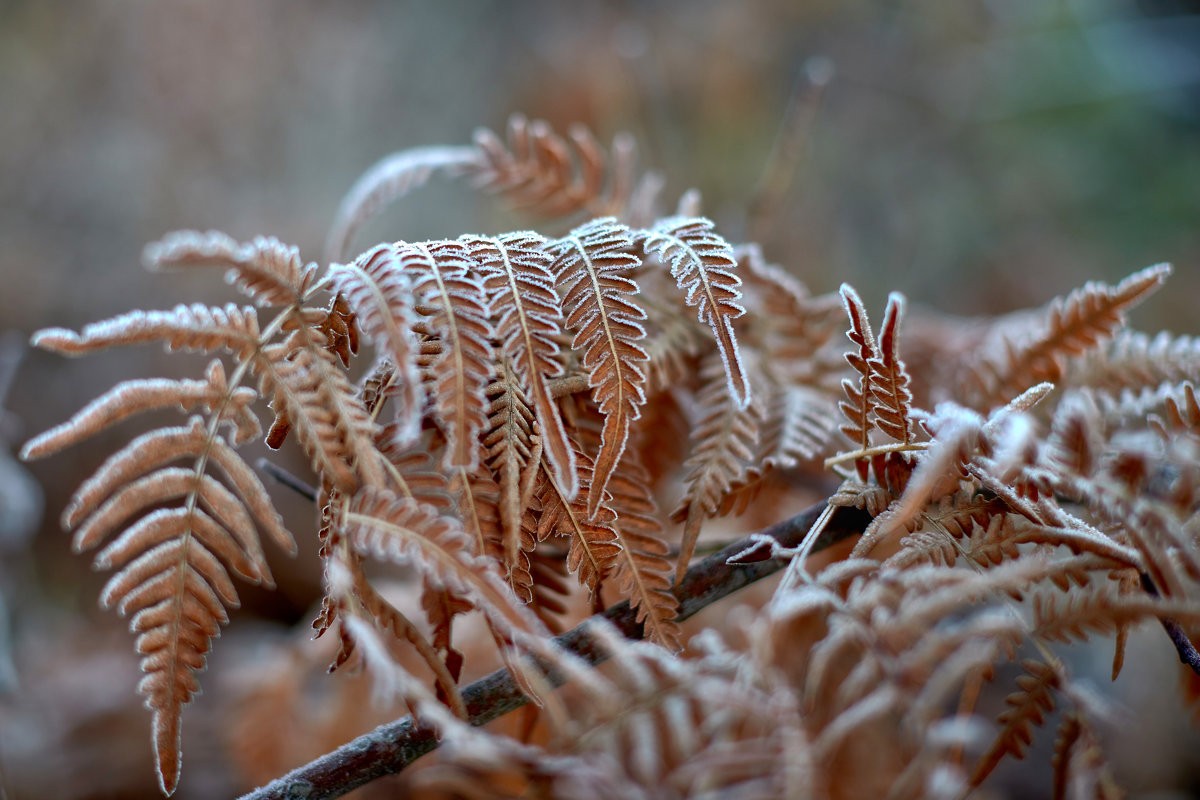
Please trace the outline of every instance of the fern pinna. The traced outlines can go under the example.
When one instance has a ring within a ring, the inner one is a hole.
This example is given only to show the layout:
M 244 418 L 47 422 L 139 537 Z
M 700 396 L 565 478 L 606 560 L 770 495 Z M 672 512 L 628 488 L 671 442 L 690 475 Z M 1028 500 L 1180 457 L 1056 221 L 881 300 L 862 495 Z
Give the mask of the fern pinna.
M 218 267 L 251 304 L 138 311 L 74 331 L 47 328 L 34 336 L 36 346 L 69 355 L 150 342 L 213 355 L 202 380 L 127 380 L 24 448 L 25 458 L 47 456 L 141 412 L 178 406 L 189 419 L 133 438 L 80 487 L 62 517 L 79 551 L 99 548 L 94 565 L 114 572 L 100 599 L 132 620 L 163 791 L 174 791 L 180 776 L 180 713 L 198 691 L 197 674 L 238 596 L 233 579 L 271 585 L 262 540 L 295 549 L 265 487 L 235 448 L 262 434 L 260 399 L 270 403 L 269 446 L 293 437 L 311 464 L 325 593 L 314 627 L 340 641 L 335 667 L 355 658 L 394 678 L 391 648 L 407 643 L 428 671 L 389 684 L 451 747 L 416 783 L 449 792 L 488 771 L 508 773 L 509 785 L 570 798 L 669 786 L 683 795 L 716 786 L 732 796 L 954 796 L 985 780 L 1002 757 L 1023 755 L 1025 742 L 1059 697 L 1070 707 L 1059 741 L 1060 784 L 1096 779 L 1098 761 L 1073 749 L 1095 746 L 1094 715 L 1049 644 L 1103 630 L 1117 637 L 1119 670 L 1127 628 L 1145 617 L 1160 617 L 1183 655 L 1194 654 L 1181 627 L 1199 620 L 1200 556 L 1191 535 L 1200 505 L 1200 416 L 1193 386 L 1200 369 L 1192 340 L 1156 340 L 1123 330 L 1123 314 L 1167 279 L 1168 267 L 1151 267 L 1112 287 L 1093 283 L 1053 304 L 1042 317 L 1000 317 L 968 341 L 957 322 L 905 314 L 904 297 L 890 294 L 877 336 L 854 288 L 815 298 L 753 245 L 731 245 L 686 195 L 675 215 L 660 214 L 655 176 L 637 178 L 631 141 L 620 136 L 608 152 L 581 128 L 564 140 L 543 123 L 513 118 L 506 141 L 483 131 L 471 146 L 420 148 L 384 159 L 351 189 L 331 229 L 324 269 L 273 238 L 240 243 L 221 233 L 172 233 L 144 253 L 150 269 Z M 761 536 L 738 559 L 791 558 L 788 573 L 737 649 L 708 638 L 702 659 L 682 661 L 681 588 L 706 520 L 746 509 L 794 479 L 820 486 L 822 466 L 843 478 L 814 525 L 787 546 Z M 558 236 L 522 231 L 435 241 L 381 243 L 347 259 L 356 231 L 385 205 L 441 172 L 546 217 L 570 218 Z M 478 609 L 515 684 L 544 709 L 551 740 L 538 746 L 495 740 L 488 749 L 471 726 L 454 621 Z M 601 678 L 549 637 L 575 621 L 563 607 L 564 574 L 597 606 L 624 599 L 650 645 L 633 648 L 601 627 L 589 636 L 621 662 L 612 678 Z M 990 744 L 971 764 L 959 739 L 923 737 L 943 723 L 947 698 L 969 716 L 981 686 L 1028 647 L 1036 648 Z M 368 560 L 410 567 L 420 586 L 420 608 L 395 606 L 370 579 Z M 806 555 L 831 540 L 824 529 L 860 535 L 850 558 L 807 576 Z M 843 507 L 866 509 L 872 521 L 851 532 L 838 527 Z M 661 737 L 659 761 L 639 754 L 649 730 Z M 849 353 L 835 335 L 843 309 L 849 318 Z M 844 771 L 872 747 L 872 769 Z M 659 502 L 676 502 L 669 526 Z

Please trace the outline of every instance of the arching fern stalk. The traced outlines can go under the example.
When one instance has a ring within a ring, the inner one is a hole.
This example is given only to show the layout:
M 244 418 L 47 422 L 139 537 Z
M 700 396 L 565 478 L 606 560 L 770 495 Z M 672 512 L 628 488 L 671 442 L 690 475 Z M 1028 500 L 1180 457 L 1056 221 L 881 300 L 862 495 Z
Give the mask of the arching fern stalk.
M 559 797 L 667 783 L 685 793 L 714 785 L 752 793 L 918 796 L 931 787 L 977 785 L 1005 755 L 1015 755 L 1056 692 L 1074 703 L 1059 760 L 1080 770 L 1073 748 L 1096 741 L 1067 671 L 1047 645 L 1095 627 L 1123 635 L 1141 617 L 1199 620 L 1200 554 L 1187 534 L 1198 513 L 1196 347 L 1122 334 L 1122 313 L 1165 281 L 1168 267 L 1151 267 L 1112 287 L 1092 283 L 1049 307 L 1042 326 L 999 318 L 969 353 L 954 322 L 904 320 L 903 297 L 890 295 L 877 338 L 855 290 L 814 298 L 752 245 L 731 246 L 687 196 L 674 216 L 659 213 L 654 175 L 635 180 L 632 144 L 620 137 L 608 153 L 581 129 L 566 138 L 517 116 L 505 142 L 485 131 L 469 147 L 423 148 L 386 158 L 355 185 L 337 214 L 324 269 L 272 238 L 239 243 L 220 233 L 174 233 L 145 251 L 151 269 L 217 267 L 254 305 L 137 311 L 83 329 L 39 331 L 34 344 L 67 355 L 148 342 L 215 355 L 201 380 L 127 380 L 24 448 L 25 458 L 46 456 L 146 410 L 181 407 L 189 420 L 135 437 L 81 486 L 62 517 L 79 550 L 99 548 L 96 567 L 114 570 L 101 602 L 132 618 L 163 791 L 179 782 L 181 710 L 193 697 L 211 642 L 239 600 L 232 578 L 270 585 L 261 538 L 295 549 L 264 487 L 234 448 L 261 434 L 256 400 L 271 404 L 270 446 L 293 436 L 308 457 L 319 493 L 314 522 L 326 579 L 316 632 L 335 631 L 341 645 L 334 667 L 359 656 L 384 676 L 396 676 L 389 648 L 410 645 L 427 669 L 388 684 L 454 743 L 469 748 L 484 735 L 454 721 L 469 714 L 457 684 L 465 658 L 453 642 L 456 616 L 478 608 L 521 690 L 544 705 L 554 740 L 543 750 L 496 742 L 490 763 L 447 760 L 426 782 L 453 787 L 466 770 L 507 770 Z M 822 520 L 846 504 L 873 515 L 850 560 L 813 577 L 800 574 L 822 523 L 810 530 L 766 614 L 752 627 L 741 667 L 719 646 L 692 664 L 670 657 L 683 644 L 671 574 L 684 574 L 705 520 L 742 510 L 786 470 L 823 460 L 844 479 Z M 427 242 L 385 242 L 345 261 L 356 230 L 389 202 L 441 172 L 548 217 L 574 217 L 561 237 L 521 231 Z M 1039 649 L 992 746 L 969 773 L 952 747 L 915 747 L 938 725 L 945 698 L 958 693 L 965 714 L 994 663 L 1011 658 L 1022 641 Z M 628 649 L 608 635 L 604 646 L 623 655 L 621 672 L 602 680 L 553 647 L 550 633 L 576 621 L 563 616 L 564 575 L 594 600 L 626 598 L 656 650 Z M 411 566 L 421 582 L 421 608 L 393 606 L 368 579 L 364 560 Z M 858 740 L 892 743 L 859 781 L 836 791 L 826 767 L 854 758 Z M 663 731 L 669 754 L 654 765 L 628 746 L 631 726 Z M 681 528 L 675 565 L 658 493 L 678 499 L 672 518 Z M 573 681 L 579 695 L 555 696 L 535 663 Z M 1039 599 L 1029 615 L 1003 598 L 1032 591 Z M 834 337 L 843 308 L 850 318 L 850 353 Z M 1154 377 L 1119 386 L 1130 359 Z M 569 762 L 597 779 L 592 785 L 555 771 Z M 362 339 L 372 359 L 349 380 Z M 430 709 L 430 681 L 447 709 Z

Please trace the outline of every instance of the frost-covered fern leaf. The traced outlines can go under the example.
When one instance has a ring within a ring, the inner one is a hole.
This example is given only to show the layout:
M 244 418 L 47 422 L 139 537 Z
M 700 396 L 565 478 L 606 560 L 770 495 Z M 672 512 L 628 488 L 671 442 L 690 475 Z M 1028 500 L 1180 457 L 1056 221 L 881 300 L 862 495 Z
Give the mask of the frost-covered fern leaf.
M 231 304 L 221 307 L 194 304 L 177 306 L 169 311 L 135 311 L 107 320 L 86 325 L 79 333 L 61 328 L 49 328 L 38 331 L 30 340 L 33 346 L 63 355 L 76 356 L 116 346 L 126 346 L 161 341 L 171 350 L 195 350 L 207 352 L 226 349 L 242 360 L 249 358 L 260 346 L 260 336 L 257 316 L 252 308 Z
M 678 613 L 678 600 L 671 592 L 671 567 L 667 557 L 669 549 L 662 537 L 662 525 L 659 521 L 657 507 L 652 493 L 650 476 L 645 468 L 636 458 L 626 457 L 610 480 L 611 499 L 608 503 L 617 518 L 614 527 L 621 550 L 616 565 L 615 578 L 622 595 L 629 597 L 631 607 L 637 611 L 637 618 L 644 623 L 646 638 L 674 652 L 681 649 L 681 630 L 675 619 Z
M 1134 273 L 1115 286 L 1092 282 L 1052 302 L 1041 330 L 1018 341 L 1003 340 L 1003 353 L 982 353 L 983 367 L 972 376 L 976 384 L 971 393 L 972 406 L 985 409 L 1006 402 L 1008 398 L 1041 381 L 1058 382 L 1064 373 L 1068 358 L 1081 356 L 1109 340 L 1124 323 L 1124 312 L 1141 302 L 1165 281 L 1171 270 L 1168 264 L 1159 264 Z
M 550 258 L 543 248 L 544 238 L 529 232 L 516 232 L 493 238 L 470 236 L 461 237 L 483 278 L 493 315 L 494 329 L 504 355 L 531 402 L 542 431 L 543 444 L 557 480 L 571 498 L 579 492 L 574 458 L 557 404 L 551 395 L 548 381 L 563 374 L 556 337 L 562 329 L 561 305 L 549 270 Z
M 302 326 L 283 342 L 266 345 L 250 365 L 259 378 L 261 394 L 272 398 L 272 407 L 284 411 L 314 469 L 337 488 L 350 492 L 361 482 L 381 484 L 379 454 L 374 445 L 375 423 L 350 384 L 336 355 L 322 346 L 319 330 Z
M 304 265 L 295 246 L 286 245 L 273 237 L 257 237 L 248 243 L 240 243 L 223 233 L 213 231 L 203 234 L 193 231 L 173 232 L 160 241 L 147 246 L 143 254 L 143 260 L 148 268 L 156 270 L 189 266 L 207 266 L 227 269 L 226 280 L 252 299 L 259 306 L 300 305 L 315 282 L 318 265 L 311 263 Z
M 342 517 L 344 531 L 357 551 L 380 559 L 415 566 L 434 586 L 440 586 L 475 603 L 503 635 L 512 636 L 520 632 L 542 633 L 541 626 L 516 599 L 485 560 L 472 555 L 472 542 L 455 518 L 438 514 L 429 506 L 397 496 L 386 490 L 366 486 L 355 495 Z
M 181 407 L 186 411 L 199 408 L 209 412 L 220 412 L 222 422 L 232 428 L 234 444 L 242 444 L 261 434 L 260 423 L 249 407 L 257 398 L 257 392 L 247 387 L 238 387 L 230 392 L 221 360 L 213 360 L 207 369 L 205 380 L 197 381 L 190 380 L 146 379 L 122 382 L 75 414 L 70 420 L 30 440 L 21 451 L 24 459 L 39 458 L 69 447 L 135 414 L 162 408 Z
M 97 568 L 117 570 L 102 592 L 101 604 L 131 618 L 145 675 L 138 687 L 153 715 L 153 734 L 161 787 L 170 794 L 179 777 L 181 712 L 199 690 L 194 673 L 202 669 L 212 640 L 228 620 L 226 608 L 239 605 L 230 572 L 252 583 L 273 584 L 260 542 L 259 531 L 265 531 L 290 553 L 296 548 L 256 475 L 215 431 L 223 406 L 214 401 L 216 418 L 206 427 L 198 416 L 186 427 L 160 429 L 139 437 L 113 456 L 79 488 L 64 514 L 65 527 L 76 528 L 75 550 L 89 550 L 114 537 L 95 559 Z M 146 392 L 144 386 L 123 393 L 135 412 L 156 407 L 168 390 L 163 385 Z M 91 415 L 81 414 L 74 420 L 82 427 L 98 425 L 94 403 Z M 187 401 L 193 381 L 179 382 L 178 395 Z M 214 465 L 233 490 L 205 471 Z M 193 461 L 189 470 L 172 465 L 182 458 Z M 45 442 L 35 451 L 41 455 L 56 449 Z M 59 435 L 55 444 L 63 447 L 74 438 Z
M 350 264 L 334 264 L 329 271 L 329 278 L 335 291 L 345 298 L 363 332 L 373 342 L 377 357 L 389 359 L 395 371 L 394 381 L 398 444 L 412 443 L 419 432 L 424 406 L 424 393 L 417 366 L 417 345 L 412 330 L 415 320 L 415 301 L 410 281 L 402 266 L 406 258 L 420 257 L 409 244 L 377 245 Z
M 893 439 L 908 445 L 913 439 L 913 426 L 910 418 L 912 395 L 909 385 L 911 380 L 904 364 L 899 355 L 899 328 L 904 309 L 904 297 L 897 293 L 893 293 L 889 296 L 878 340 L 878 357 L 868 361 L 870 369 L 871 393 L 874 399 L 875 425 L 884 433 Z
M 870 447 L 870 433 L 874 424 L 872 413 L 875 403 L 871 361 L 881 361 L 879 349 L 872 331 L 865 307 L 856 291 L 847 284 L 843 284 L 840 291 L 851 325 L 846 334 L 858 349 L 848 352 L 845 357 L 851 366 L 859 375 L 857 387 L 850 379 L 844 379 L 842 383 L 847 399 L 838 405 L 849 422 L 840 428 L 862 451 Z M 862 480 L 866 479 L 867 462 L 860 459 L 858 463 L 859 475 Z
M 326 260 L 331 263 L 340 262 L 347 256 L 352 238 L 362 227 L 391 203 L 423 185 L 438 171 L 456 172 L 475 162 L 480 157 L 477 148 L 468 146 L 433 146 L 413 148 L 389 155 L 372 166 L 355 182 L 342 201 L 327 235 L 325 249 Z
M 641 262 L 630 250 L 634 247 L 632 232 L 613 218 L 600 218 L 573 230 L 570 235 L 548 246 L 555 259 L 553 268 L 563 300 L 566 326 L 574 335 L 572 349 L 581 354 L 594 401 L 604 417 L 601 445 L 595 459 L 594 475 L 587 503 L 589 516 L 598 512 L 607 483 L 625 449 L 631 424 L 639 418 L 645 401 L 645 362 L 649 359 L 643 346 L 645 313 L 635 302 L 639 288 L 629 275 Z
M 506 195 L 518 206 L 550 218 L 568 216 L 585 210 L 597 216 L 624 210 L 634 189 L 634 168 L 635 149 L 631 138 L 623 133 L 614 141 L 610 168 L 603 150 L 587 128 L 579 124 L 569 129 L 569 144 L 542 120 L 530 121 L 515 113 L 508 121 L 507 145 L 489 129 L 479 129 L 473 137 L 480 156 L 463 170 L 480 189 Z
M 741 409 L 750 403 L 751 390 L 742 362 L 732 321 L 746 312 L 739 302 L 741 295 L 741 282 L 735 271 L 737 263 L 730 245 L 713 230 L 713 222 L 704 218 L 671 217 L 660 221 L 645 233 L 644 249 L 670 265 L 671 274 L 684 294 L 687 306 L 696 308 L 699 320 L 710 326 L 716 339 L 728 382 L 728 389 Z
M 537 537 L 540 542 L 551 536 L 564 536 L 570 539 L 566 568 L 576 575 L 581 583 L 594 593 L 601 580 L 613 571 L 621 551 L 615 527 L 616 515 L 606 504 L 593 511 L 581 499 L 567 500 L 555 482 L 547 479 L 537 489 L 542 509 L 537 525 Z M 576 455 L 581 491 L 589 498 L 598 496 L 593 481 L 593 468 L 590 457 L 578 451 Z
M 700 377 L 705 381 L 698 398 L 697 421 L 691 435 L 691 454 L 684 464 L 686 470 L 685 493 L 672 517 L 685 523 L 676 575 L 677 581 L 686 571 L 704 520 L 719 513 L 724 499 L 734 486 L 745 481 L 756 454 L 760 428 L 765 416 L 763 392 L 757 393 L 748 408 L 742 408 L 719 383 L 722 365 L 714 353 L 705 360 Z M 750 350 L 747 361 L 757 358 Z
M 399 251 L 402 264 L 412 283 L 412 291 L 426 317 L 423 321 L 441 345 L 441 353 L 429 366 L 434 379 L 434 408 L 445 427 L 447 445 L 443 464 L 449 470 L 460 466 L 470 472 L 477 466 L 479 454 L 478 438 L 487 421 L 487 400 L 485 391 L 494 374 L 494 362 L 489 339 L 491 332 L 486 291 L 477 276 L 473 274 L 474 265 L 460 242 L 447 241 L 412 245 Z

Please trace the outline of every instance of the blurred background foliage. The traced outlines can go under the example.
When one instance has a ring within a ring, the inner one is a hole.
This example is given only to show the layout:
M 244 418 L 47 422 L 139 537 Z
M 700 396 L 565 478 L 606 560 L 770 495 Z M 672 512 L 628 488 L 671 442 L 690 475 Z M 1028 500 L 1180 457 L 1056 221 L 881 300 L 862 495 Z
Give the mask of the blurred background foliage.
M 761 240 L 768 255 L 821 293 L 849 280 L 874 309 L 895 288 L 917 305 L 968 316 L 1039 304 L 1090 279 L 1114 280 L 1154 261 L 1177 265 L 1168 289 L 1134 316 L 1138 327 L 1194 333 L 1200 286 L 1200 3 L 1190 0 L 801 0 L 566 2 L 466 2 L 134 0 L 119 3 L 0 0 L 0 327 L 26 334 L 48 325 L 75 326 L 132 309 L 232 298 L 214 275 L 151 277 L 137 267 L 142 246 L 172 229 L 217 227 L 240 239 L 270 233 L 318 259 L 326 227 L 343 193 L 362 170 L 390 150 L 429 143 L 465 143 L 478 124 L 499 130 L 513 110 L 548 120 L 559 129 L 583 121 L 604 140 L 623 129 L 636 135 L 645 165 L 664 172 L 670 197 L 692 186 L 728 238 Z M 44 485 L 47 514 L 3 543 L 3 596 L 15 621 L 0 653 L 0 678 L 11 684 L 0 708 L 0 796 L 153 797 L 146 715 L 135 707 L 133 658 L 123 622 L 94 608 L 100 577 L 71 554 L 56 518 L 68 494 L 122 439 L 114 435 L 29 469 Z M 145 350 L 75 362 L 29 353 L 8 399 L 4 435 L 13 441 L 59 422 L 119 378 L 194 371 L 196 365 Z M 421 238 L 536 224 L 471 196 L 463 186 L 433 186 L 374 222 L 360 241 Z M 217 647 L 216 660 L 249 658 L 266 636 L 288 637 L 278 622 L 301 622 L 320 585 L 310 551 L 293 563 L 277 563 L 280 594 L 244 593 L 248 631 Z M 227 794 L 247 781 L 214 732 L 223 689 L 210 674 L 210 696 L 186 716 L 184 798 Z M 1149 767 L 1125 772 L 1135 785 L 1166 790 L 1195 780 L 1194 743 L 1173 724 L 1140 735 Z M 297 500 L 288 517 L 302 540 L 311 526 L 311 510 Z

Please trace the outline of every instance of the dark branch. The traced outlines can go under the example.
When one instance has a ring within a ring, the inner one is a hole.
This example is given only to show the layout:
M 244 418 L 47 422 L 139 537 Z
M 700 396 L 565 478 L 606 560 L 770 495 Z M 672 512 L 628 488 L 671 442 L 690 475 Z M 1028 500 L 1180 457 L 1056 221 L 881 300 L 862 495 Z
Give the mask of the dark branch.
M 320 800 L 338 797 L 377 778 L 399 772 L 421 756 L 435 749 L 438 744 L 434 731 L 415 725 L 410 716 L 387 724 L 244 796 L 241 800 Z M 747 536 L 692 566 L 673 591 L 680 603 L 679 619 L 687 618 L 736 591 L 781 569 L 786 561 L 770 557 L 751 563 L 727 564 L 728 559 L 747 550 L 755 543 Z M 463 689 L 462 695 L 472 725 L 482 725 L 524 705 L 529 699 L 520 691 L 507 670 L 501 669 Z M 871 520 L 865 512 L 852 508 L 838 508 L 812 549 L 816 552 L 861 532 Z M 796 516 L 760 531 L 785 547 L 796 547 L 827 505 L 823 501 Z M 593 665 L 603 662 L 609 655 L 593 643 L 585 622 L 556 638 L 557 645 Z M 642 625 L 626 601 L 609 608 L 603 615 L 630 639 L 642 639 Z M 552 672 L 547 678 L 558 685 Z

